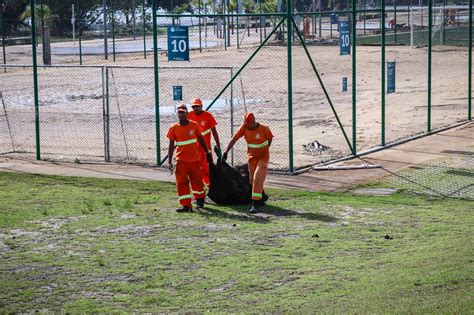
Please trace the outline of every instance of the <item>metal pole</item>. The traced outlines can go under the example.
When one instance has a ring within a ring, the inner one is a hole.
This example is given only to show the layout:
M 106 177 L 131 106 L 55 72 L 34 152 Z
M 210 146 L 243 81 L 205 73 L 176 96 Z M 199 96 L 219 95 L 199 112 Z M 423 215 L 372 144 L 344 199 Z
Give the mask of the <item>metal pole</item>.
M 428 109 L 427 118 L 427 131 L 431 133 L 431 91 L 432 85 L 431 87 L 432 69 L 432 0 L 428 0 L 429 7 L 428 22 L 428 57 L 428 98 L 427 111 Z
M 382 1 L 381 24 L 382 24 L 381 43 L 381 100 L 381 145 L 385 147 L 385 45 L 386 41 L 385 18 L 386 9 L 385 5 L 385 1 Z
M 357 85 L 356 78 L 356 65 L 357 67 L 356 58 L 356 1 L 352 0 L 352 141 L 353 139 L 352 148 L 352 155 L 356 155 L 357 150 L 356 119 L 356 83 Z
M 72 4 L 71 21 L 72 29 L 73 41 L 73 45 L 75 48 L 75 6 L 76 5 Z
M 114 0 L 110 0 L 111 2 L 111 8 L 112 30 L 113 51 L 113 60 L 114 62 L 116 61 L 116 57 L 115 40 L 115 11 Z
M 108 60 L 108 47 L 107 28 L 107 0 L 103 0 L 103 13 L 104 19 L 103 23 L 104 39 L 104 56 L 105 60 Z
M 4 1 L 2 0 L 0 0 L 0 25 L 2 33 L 2 43 L 3 59 L 3 63 L 6 64 L 6 53 L 5 36 L 5 31 L 3 13 L 3 5 Z M 6 69 L 5 70 L 6 72 Z
M 35 116 L 35 120 L 36 142 L 36 159 L 39 160 L 41 159 L 41 155 L 40 150 L 41 149 L 40 142 L 40 129 L 39 110 L 39 106 L 38 83 L 37 58 L 36 42 L 35 9 L 35 0 L 30 0 L 31 17 L 32 29 L 32 47 L 33 69 L 34 96 Z
M 106 162 L 110 162 L 110 132 L 109 99 L 109 83 L 108 78 L 109 78 L 108 74 L 109 70 L 107 67 L 102 67 L 102 82 L 103 104 L 103 116 L 104 138 L 104 157 Z
M 133 28 L 133 40 L 136 40 L 136 16 L 135 12 L 136 14 L 135 0 L 132 0 L 132 12 Z
M 363 2 L 363 8 L 364 12 L 363 12 L 364 28 L 364 35 L 366 35 L 366 11 L 365 13 L 366 8 L 366 4 L 365 0 Z M 360 13 L 359 16 L 360 18 Z
M 261 16 L 257 19 L 259 19 L 259 24 L 260 40 L 260 44 L 262 41 L 262 18 Z M 262 0 L 258 0 L 259 2 L 259 11 L 260 15 L 262 13 L 262 9 L 261 4 Z
M 147 53 L 146 36 L 146 15 L 145 4 L 145 0 L 143 0 L 142 3 L 142 13 L 143 39 L 144 55 L 144 59 L 148 58 L 147 57 Z
M 199 26 L 199 51 L 202 52 L 202 43 L 201 26 L 201 17 L 199 16 L 198 20 Z M 202 14 L 201 9 L 201 0 L 199 0 L 198 4 L 199 10 L 199 14 L 201 15 Z
M 288 71 L 287 75 L 288 81 L 288 124 L 289 156 L 289 171 L 292 175 L 294 173 L 293 138 L 293 120 L 292 97 L 292 42 L 293 36 L 292 32 L 293 26 L 293 7 L 292 0 L 287 0 L 287 30 L 288 34 L 287 39 L 287 57 Z
M 236 28 L 237 32 L 236 33 L 237 45 L 237 49 L 241 48 L 240 47 L 239 40 L 239 16 L 236 16 L 236 24 L 237 24 Z M 238 14 L 242 13 L 240 11 L 240 6 L 239 4 L 240 0 L 237 0 L 237 12 Z
M 442 24 L 442 45 L 445 45 L 446 31 L 445 22 L 446 24 L 446 8 L 445 10 L 446 4 L 446 0 L 444 0 L 443 3 L 443 10 L 442 19 L 443 17 Z
M 414 48 L 414 31 L 413 26 L 414 28 L 413 17 L 413 9 L 411 6 L 410 11 L 410 44 L 411 48 Z
M 468 69 L 468 119 L 472 121 L 472 26 L 473 28 L 472 21 L 473 18 L 472 11 L 473 0 L 469 0 L 469 41 L 468 39 L 469 47 L 469 51 L 468 56 L 469 54 Z
M 45 49 L 44 32 L 44 0 L 41 0 L 40 6 L 41 14 L 41 25 L 42 43 L 42 47 L 43 63 L 45 63 Z
M 80 17 L 79 10 L 80 12 L 79 4 L 79 0 L 76 0 L 76 17 L 78 32 L 79 50 L 80 61 L 80 65 L 84 64 L 83 63 L 82 54 L 82 33 L 81 28 Z
M 319 37 L 323 36 L 322 35 L 322 18 L 321 11 L 322 1 L 323 0 L 319 1 L 318 9 L 319 13 Z
M 231 138 L 233 137 L 234 133 L 234 117 L 233 90 L 233 82 L 232 82 L 230 90 L 231 96 L 230 102 L 231 122 L 230 120 L 231 126 Z M 234 149 L 232 149 L 231 156 L 231 165 L 235 164 L 234 163 Z M 233 68 L 231 68 L 230 71 L 230 77 L 232 81 L 233 73 Z
M 156 152 L 157 164 L 161 166 L 161 154 L 160 131 L 160 117 L 159 106 L 160 102 L 159 97 L 159 84 L 158 61 L 158 55 L 157 22 L 156 12 L 157 8 L 157 0 L 152 0 L 152 15 L 153 25 L 154 61 L 154 82 L 155 104 L 156 138 Z
M 223 31 L 224 47 L 226 51 L 227 49 L 227 40 L 226 23 L 226 15 L 225 17 L 226 11 L 226 0 L 223 0 L 223 13 L 224 15 L 222 16 L 223 22 Z
M 397 37 L 397 0 L 394 0 L 394 40 L 396 44 L 398 42 Z M 385 3 L 385 1 L 381 1 L 384 3 Z
M 231 20 L 229 16 L 227 16 L 227 42 L 228 40 L 227 46 L 230 47 L 231 45 L 231 32 L 230 34 L 231 26 Z M 228 2 L 227 5 L 227 12 L 229 12 L 229 6 L 230 2 Z M 230 1 L 228 0 L 223 0 L 226 1 Z

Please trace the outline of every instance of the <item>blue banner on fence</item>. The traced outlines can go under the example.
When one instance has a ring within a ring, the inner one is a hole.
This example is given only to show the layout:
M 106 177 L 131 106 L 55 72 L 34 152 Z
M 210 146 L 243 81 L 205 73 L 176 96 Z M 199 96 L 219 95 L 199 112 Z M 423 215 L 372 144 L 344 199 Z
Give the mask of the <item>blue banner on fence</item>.
M 182 91 L 182 86 L 173 86 L 173 101 L 181 101 L 183 100 Z
M 340 55 L 350 55 L 351 42 L 349 28 L 349 22 L 347 21 L 340 21 L 339 24 L 339 29 L 340 37 L 339 35 L 340 51 Z
M 388 62 L 387 65 L 387 94 L 395 92 L 395 76 L 396 70 L 395 72 L 396 67 L 396 63 L 394 62 Z
M 347 77 L 343 77 L 342 80 L 342 92 L 347 92 Z
M 167 27 L 168 43 L 168 61 L 189 61 L 189 35 L 187 26 L 182 26 L 170 25 Z

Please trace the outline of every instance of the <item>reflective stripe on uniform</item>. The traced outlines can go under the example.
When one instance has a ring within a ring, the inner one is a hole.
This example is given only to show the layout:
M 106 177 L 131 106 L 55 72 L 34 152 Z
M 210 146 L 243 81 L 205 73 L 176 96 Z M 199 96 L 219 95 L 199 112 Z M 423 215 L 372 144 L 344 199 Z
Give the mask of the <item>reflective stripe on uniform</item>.
M 250 144 L 249 142 L 248 147 L 251 148 L 262 148 L 268 145 L 268 140 L 264 142 L 259 144 Z
M 202 132 L 202 136 L 206 135 L 211 132 L 211 129 L 208 129 Z
M 261 193 L 256 193 L 252 192 L 252 197 L 262 198 L 263 196 L 263 194 Z
M 206 192 L 204 191 L 192 191 L 193 194 L 203 194 Z
M 181 146 L 190 144 L 195 143 L 197 143 L 197 139 L 195 138 L 193 139 L 191 139 L 189 140 L 176 142 L 176 146 Z
M 192 195 L 190 194 L 186 195 L 183 195 L 178 197 L 178 201 L 185 199 L 189 199 L 192 198 Z

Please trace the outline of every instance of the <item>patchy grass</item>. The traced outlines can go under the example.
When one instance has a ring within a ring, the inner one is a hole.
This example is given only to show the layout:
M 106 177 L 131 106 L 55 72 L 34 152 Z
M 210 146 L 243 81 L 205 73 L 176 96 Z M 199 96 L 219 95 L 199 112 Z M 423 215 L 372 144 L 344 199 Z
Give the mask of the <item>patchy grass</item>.
M 0 173 L 0 278 L 0 309 L 1 313 L 41 311 L 92 312 L 139 312 L 290 313 L 468 313 L 473 309 L 474 269 L 472 201 L 430 198 L 400 194 L 374 197 L 275 190 L 269 190 L 270 200 L 264 212 L 256 215 L 248 215 L 245 207 L 223 207 L 208 205 L 200 212 L 181 214 L 175 212 L 176 200 L 174 185 L 164 183 Z

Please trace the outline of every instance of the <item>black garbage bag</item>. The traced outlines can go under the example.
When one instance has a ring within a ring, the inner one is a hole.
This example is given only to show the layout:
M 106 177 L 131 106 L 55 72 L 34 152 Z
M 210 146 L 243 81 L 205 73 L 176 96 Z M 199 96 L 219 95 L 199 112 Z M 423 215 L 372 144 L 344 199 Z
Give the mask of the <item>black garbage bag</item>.
M 217 204 L 228 205 L 233 205 L 248 204 L 251 199 L 251 187 L 248 181 L 248 178 L 244 178 L 236 169 L 219 159 L 216 164 L 209 163 L 210 181 L 210 188 L 208 193 L 208 197 Z
M 235 168 L 231 166 L 222 160 L 221 150 L 214 146 L 214 150 L 217 156 L 217 164 L 209 163 L 210 181 L 210 188 L 208 193 L 208 197 L 217 204 L 226 205 L 234 205 L 249 204 L 251 201 L 252 188 L 249 182 L 249 173 L 247 164 L 239 166 Z M 263 191 L 263 204 L 269 198 Z

